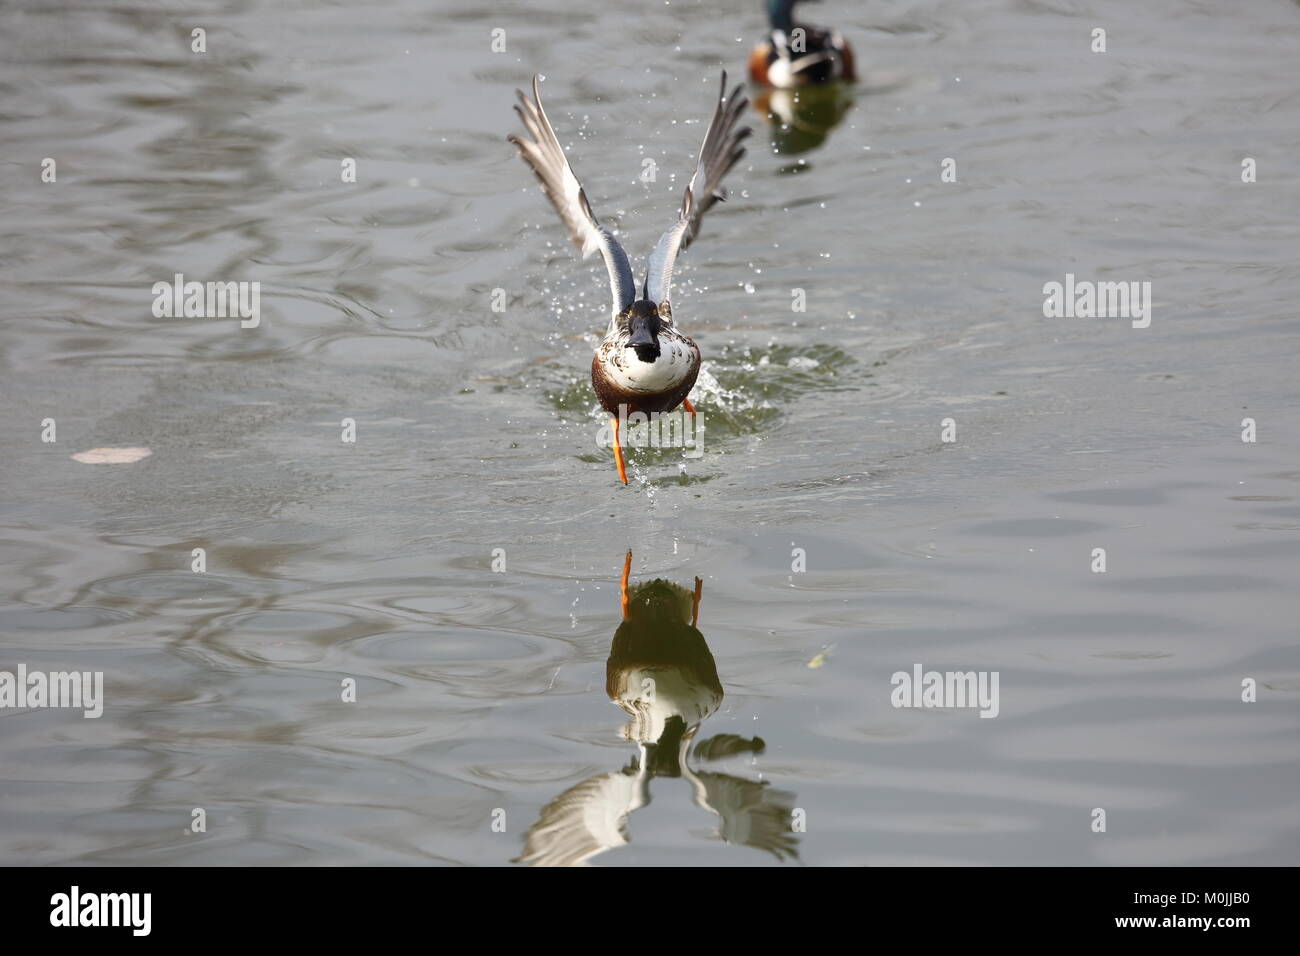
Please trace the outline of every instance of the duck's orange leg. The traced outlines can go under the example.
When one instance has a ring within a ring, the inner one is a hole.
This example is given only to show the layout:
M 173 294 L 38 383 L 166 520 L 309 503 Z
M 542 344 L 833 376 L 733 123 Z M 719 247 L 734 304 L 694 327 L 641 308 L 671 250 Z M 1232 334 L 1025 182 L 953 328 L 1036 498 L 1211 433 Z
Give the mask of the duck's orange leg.
M 687 413 L 688 413 L 694 418 L 696 414 L 696 411 L 688 398 L 683 398 L 683 405 Z
M 628 482 L 625 470 L 624 460 L 619 438 L 619 419 L 615 416 L 611 416 L 611 421 L 613 428 L 613 448 L 618 475 L 621 482 L 626 485 Z
M 702 579 L 696 576 L 694 591 L 692 609 L 692 627 L 697 627 L 698 619 L 699 607 L 702 596 Z
M 630 601 L 628 590 L 629 577 L 632 554 L 630 549 L 626 554 L 621 578 L 620 589 L 620 600 L 622 617 L 626 620 L 628 616 Z

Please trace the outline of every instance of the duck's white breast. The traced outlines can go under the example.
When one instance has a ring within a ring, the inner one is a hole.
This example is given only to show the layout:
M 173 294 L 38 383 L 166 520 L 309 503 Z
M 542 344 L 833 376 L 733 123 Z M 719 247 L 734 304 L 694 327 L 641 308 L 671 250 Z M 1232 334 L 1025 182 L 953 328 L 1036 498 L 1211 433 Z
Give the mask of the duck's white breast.
M 654 393 L 668 391 L 681 384 L 690 374 L 693 367 L 699 360 L 699 350 L 692 342 L 679 334 L 668 336 L 660 334 L 661 354 L 654 362 L 642 362 L 634 350 L 622 347 L 620 342 L 609 343 L 601 349 L 602 365 L 610 380 L 623 390 Z

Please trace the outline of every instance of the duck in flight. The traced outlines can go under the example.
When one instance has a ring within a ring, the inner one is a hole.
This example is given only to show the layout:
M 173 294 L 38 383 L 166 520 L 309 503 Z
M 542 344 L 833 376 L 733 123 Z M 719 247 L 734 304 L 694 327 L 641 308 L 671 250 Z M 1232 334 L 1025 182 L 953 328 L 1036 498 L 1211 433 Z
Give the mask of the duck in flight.
M 848 43 L 838 31 L 795 22 L 793 13 L 797 0 L 767 0 L 770 33 L 767 39 L 754 48 L 750 56 L 749 69 L 751 80 L 758 85 L 785 89 L 837 81 L 853 82 L 855 78 L 854 57 Z
M 531 98 L 516 90 L 520 102 L 515 107 L 529 136 L 508 136 L 537 178 L 584 258 L 599 250 L 605 262 L 612 292 L 611 316 L 607 331 L 592 360 L 591 381 L 602 408 L 611 416 L 615 460 L 619 480 L 628 483 L 618 431 L 620 414 L 667 412 L 682 405 L 691 416 L 696 413 L 688 398 L 699 372 L 702 357 L 695 342 L 675 327 L 670 302 L 670 285 L 676 257 L 695 240 L 704 213 L 725 196 L 721 181 L 746 152 L 741 143 L 753 130 L 737 123 L 747 103 L 739 85 L 728 95 L 724 70 L 718 100 L 677 217 L 650 253 L 639 296 L 627 253 L 610 231 L 599 223 L 543 109 L 536 75 L 533 80 Z

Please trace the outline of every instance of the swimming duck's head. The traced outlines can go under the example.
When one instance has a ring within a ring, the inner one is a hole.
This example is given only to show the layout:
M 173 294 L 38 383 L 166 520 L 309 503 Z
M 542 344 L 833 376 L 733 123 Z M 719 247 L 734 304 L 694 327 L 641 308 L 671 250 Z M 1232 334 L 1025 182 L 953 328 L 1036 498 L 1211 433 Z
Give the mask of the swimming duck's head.
M 775 29 L 782 30 L 788 32 L 793 28 L 793 10 L 797 0 L 767 0 L 766 5 L 770 24 Z

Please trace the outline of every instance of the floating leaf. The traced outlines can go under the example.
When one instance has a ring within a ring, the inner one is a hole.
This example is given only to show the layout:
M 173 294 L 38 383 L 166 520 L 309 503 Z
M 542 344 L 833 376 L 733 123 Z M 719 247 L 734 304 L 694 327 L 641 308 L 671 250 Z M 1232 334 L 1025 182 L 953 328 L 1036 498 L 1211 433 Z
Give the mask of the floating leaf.
M 826 662 L 828 658 L 828 651 L 822 651 L 815 655 L 812 659 L 808 661 L 806 666 L 811 669 L 816 669 L 822 667 Z
M 89 464 L 124 464 L 133 463 L 151 455 L 153 451 L 146 447 L 129 447 L 121 448 L 100 447 L 77 453 L 70 456 L 76 461 Z

